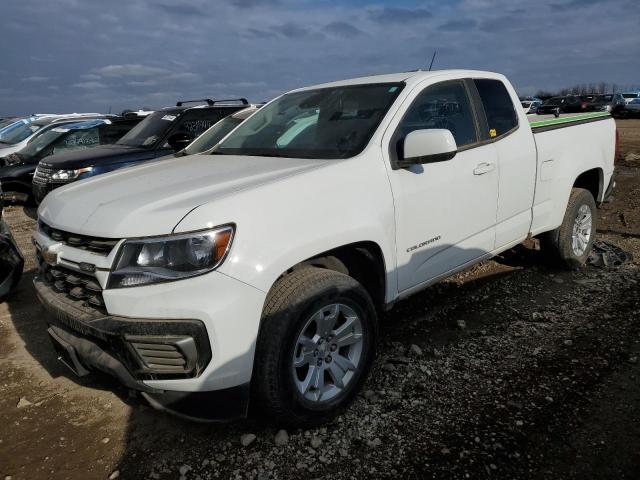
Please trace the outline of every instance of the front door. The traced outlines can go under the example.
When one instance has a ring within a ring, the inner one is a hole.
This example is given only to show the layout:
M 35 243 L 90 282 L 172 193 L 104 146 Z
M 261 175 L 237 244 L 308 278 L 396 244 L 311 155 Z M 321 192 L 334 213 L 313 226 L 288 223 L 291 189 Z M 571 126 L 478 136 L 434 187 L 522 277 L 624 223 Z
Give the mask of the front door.
M 495 147 L 492 143 L 481 142 L 478 124 L 465 81 L 453 80 L 430 85 L 419 92 L 396 127 L 387 132 L 382 144 L 390 146 L 385 153 L 391 166 L 394 155 L 401 155 L 402 141 L 409 132 L 419 129 L 449 129 L 457 142 L 458 153 L 450 160 L 388 170 L 395 203 L 398 291 L 402 292 L 485 256 L 494 249 L 498 191 L 497 157 Z

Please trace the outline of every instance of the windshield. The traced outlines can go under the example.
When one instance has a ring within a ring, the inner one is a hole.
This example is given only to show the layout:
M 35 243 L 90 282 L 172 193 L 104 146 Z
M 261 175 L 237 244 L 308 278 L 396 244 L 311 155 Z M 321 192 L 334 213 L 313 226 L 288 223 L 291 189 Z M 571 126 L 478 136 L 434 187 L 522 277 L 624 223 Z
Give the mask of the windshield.
M 178 112 L 157 111 L 147 117 L 139 123 L 120 139 L 116 144 L 137 147 L 151 148 L 160 140 L 178 117 Z
M 0 131 L 0 143 L 9 144 L 13 145 L 24 140 L 40 129 L 41 125 L 35 125 L 26 120 L 21 120 L 11 124 Z
M 623 94 L 622 94 L 624 98 L 637 98 L 638 96 L 638 94 L 634 93 L 625 93 Z
M 2 129 L 7 126 L 13 123 L 17 120 L 13 119 L 6 119 L 0 121 L 0 129 Z
M 29 142 L 26 147 L 22 149 L 19 153 L 20 156 L 35 156 L 52 143 L 67 132 L 62 128 L 52 128 L 36 136 L 31 140 Z
M 385 83 L 334 87 L 290 93 L 284 95 L 261 109 L 244 122 L 219 145 L 214 153 L 223 154 L 325 159 L 336 159 L 352 157 L 363 150 L 390 107 L 404 86 L 404 83 Z
M 242 119 L 235 118 L 232 116 L 228 116 L 218 122 L 204 132 L 185 148 L 185 153 L 188 155 L 204 152 L 214 146 L 232 130 L 242 122 Z

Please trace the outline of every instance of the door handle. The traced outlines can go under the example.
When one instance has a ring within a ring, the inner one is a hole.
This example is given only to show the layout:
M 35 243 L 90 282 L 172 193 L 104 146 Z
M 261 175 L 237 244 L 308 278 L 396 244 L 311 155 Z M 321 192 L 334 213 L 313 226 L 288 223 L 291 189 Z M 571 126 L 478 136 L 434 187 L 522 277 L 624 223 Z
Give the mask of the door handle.
M 484 162 L 483 163 L 479 163 L 473 171 L 474 175 L 482 175 L 494 170 L 496 164 L 492 163 Z

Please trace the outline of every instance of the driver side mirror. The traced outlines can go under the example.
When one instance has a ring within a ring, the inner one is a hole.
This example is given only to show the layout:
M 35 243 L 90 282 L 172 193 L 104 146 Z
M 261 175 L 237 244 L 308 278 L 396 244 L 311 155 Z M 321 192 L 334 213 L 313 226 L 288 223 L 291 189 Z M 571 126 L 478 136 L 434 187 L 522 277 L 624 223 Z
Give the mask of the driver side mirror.
M 189 145 L 194 138 L 190 135 L 185 133 L 175 133 L 168 138 L 167 141 L 171 148 L 177 151 L 181 150 Z
M 413 165 L 444 161 L 452 159 L 457 154 L 457 145 L 451 131 L 446 129 L 423 129 L 419 130 L 415 130 L 406 135 L 403 141 L 403 157 L 398 159 L 398 168 L 404 168 Z

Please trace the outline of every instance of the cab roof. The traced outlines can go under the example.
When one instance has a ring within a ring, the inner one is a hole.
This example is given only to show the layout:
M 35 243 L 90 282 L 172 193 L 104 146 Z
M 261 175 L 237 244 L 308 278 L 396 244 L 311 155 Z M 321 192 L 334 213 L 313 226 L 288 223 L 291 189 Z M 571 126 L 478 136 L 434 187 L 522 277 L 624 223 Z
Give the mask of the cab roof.
M 492 78 L 504 80 L 504 76 L 500 74 L 492 72 L 471 70 L 460 70 L 455 69 L 451 70 L 441 70 L 425 71 L 419 70 L 415 71 L 369 76 L 331 82 L 305 87 L 294 91 L 299 91 L 341 86 L 387 83 L 399 83 L 403 82 L 409 85 L 415 84 L 429 78 L 436 78 L 440 76 L 449 76 L 453 75 L 460 78 L 473 77 Z

